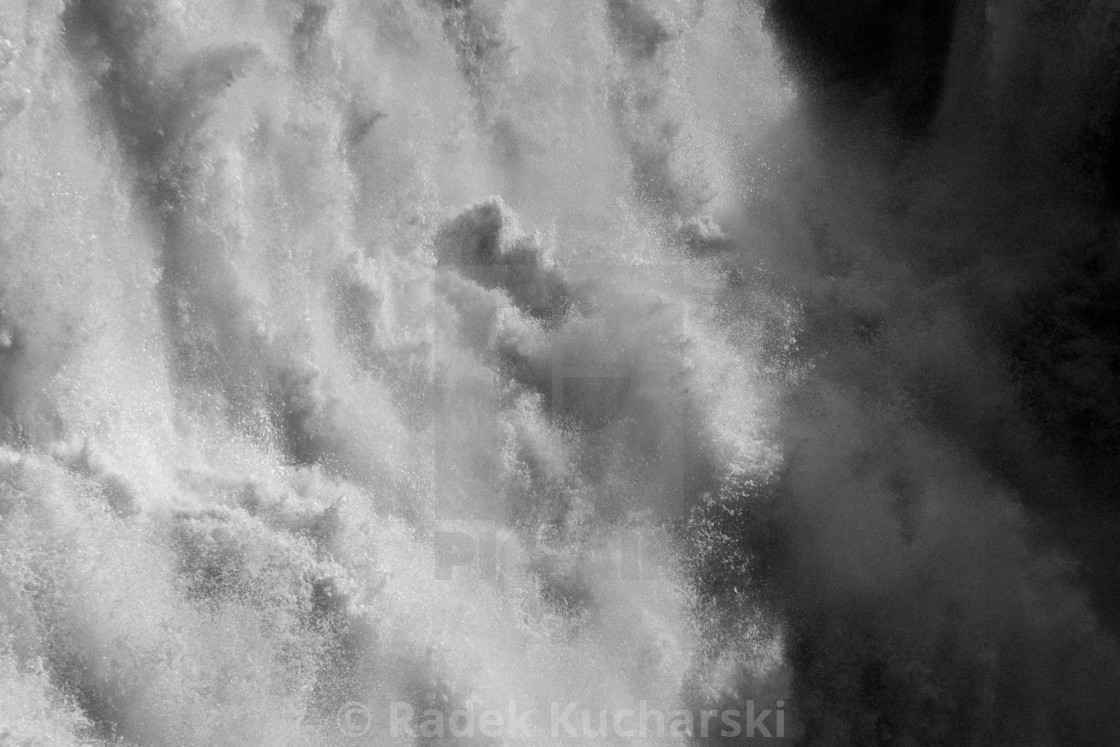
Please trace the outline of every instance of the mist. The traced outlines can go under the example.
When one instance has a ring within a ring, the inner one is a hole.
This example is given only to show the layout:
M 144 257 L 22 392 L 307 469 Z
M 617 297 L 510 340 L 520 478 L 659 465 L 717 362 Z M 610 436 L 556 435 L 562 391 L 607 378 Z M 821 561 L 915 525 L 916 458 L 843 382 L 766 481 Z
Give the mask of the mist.
M 235 4 L 206 0 L 7 1 L 0 17 L 0 743 L 45 745 L 720 744 L 1119 744 L 1120 521 L 1117 212 L 1120 196 L 1120 9 L 1109 3 L 744 0 L 257 0 Z

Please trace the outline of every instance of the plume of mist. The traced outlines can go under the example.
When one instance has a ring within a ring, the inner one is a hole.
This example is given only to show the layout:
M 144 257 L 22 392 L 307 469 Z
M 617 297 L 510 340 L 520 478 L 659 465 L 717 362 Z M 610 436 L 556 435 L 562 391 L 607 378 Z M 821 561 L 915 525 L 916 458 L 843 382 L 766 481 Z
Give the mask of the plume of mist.
M 1093 203 L 1107 191 L 1108 158 L 1078 160 L 1084 138 L 1108 134 L 1111 112 L 1092 91 L 1114 92 L 1105 2 L 1061 12 L 961 0 L 949 34 L 936 106 L 897 121 L 883 116 L 899 84 L 937 54 L 902 56 L 906 75 L 819 86 L 791 62 L 775 5 L 719 0 L 269 2 L 62 0 L 3 4 L 0 26 L 0 738 L 47 744 L 350 744 L 337 716 L 348 703 L 448 711 L 577 701 L 597 710 L 643 701 L 666 711 L 787 703 L 786 740 L 809 744 L 1109 743 L 1120 659 L 1056 534 L 1062 505 L 1087 506 L 1097 487 L 1078 476 L 1078 412 L 1093 411 L 1090 465 L 1110 454 L 1115 402 L 1086 383 L 1107 367 L 1107 335 L 1088 313 L 1047 318 L 1100 285 L 1080 272 L 1115 241 Z M 478 525 L 504 537 L 499 577 L 440 579 L 439 533 Z M 636 546 L 657 574 L 620 579 L 616 556 Z M 1065 433 L 1046 434 L 1038 412 L 1056 413 Z M 1083 353 L 1055 361 L 1051 344 Z M 361 739 L 387 742 L 381 722 Z

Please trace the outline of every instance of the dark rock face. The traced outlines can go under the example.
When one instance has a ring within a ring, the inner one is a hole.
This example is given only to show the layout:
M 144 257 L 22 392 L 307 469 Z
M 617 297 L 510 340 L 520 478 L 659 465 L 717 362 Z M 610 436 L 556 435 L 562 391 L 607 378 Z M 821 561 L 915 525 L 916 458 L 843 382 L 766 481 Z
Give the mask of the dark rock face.
M 1116 412 L 1120 381 L 1114 352 L 1120 344 L 1120 332 L 1112 321 L 1117 270 L 1116 238 L 1120 229 L 1120 39 L 1115 10 L 1091 4 L 1018 3 L 999 0 L 767 0 L 766 16 L 815 116 L 814 127 L 836 147 L 877 148 L 887 141 L 916 180 L 893 187 L 904 225 L 930 206 L 929 185 L 945 191 L 936 211 L 967 239 L 950 251 L 948 225 L 934 222 L 924 248 L 908 250 L 912 260 L 933 267 L 946 252 L 955 254 L 948 266 L 961 268 L 987 255 L 1023 285 L 1012 309 L 1005 301 L 978 300 L 977 307 L 998 306 L 1007 322 L 991 343 L 1005 351 L 1020 388 L 1021 401 L 1053 450 L 1074 461 L 1096 487 L 1093 492 L 1110 501 L 1120 480 L 1115 466 L 1120 435 Z M 853 142 L 877 131 L 875 143 Z M 857 120 L 862 126 L 848 129 L 836 123 Z
M 1042 173 L 1056 166 L 1069 169 L 1098 197 L 1114 209 L 1120 202 L 1120 42 L 1111 10 L 1101 4 L 1013 3 L 960 0 L 765 0 L 766 18 L 785 51 L 787 65 L 826 113 L 858 110 L 870 104 L 889 111 L 888 125 L 907 136 L 927 135 L 941 114 L 969 120 L 974 127 L 990 129 L 1028 170 L 1032 161 Z M 966 111 L 946 111 L 960 108 L 963 101 L 972 102 Z
M 898 125 L 904 132 L 918 132 L 930 124 L 941 95 L 945 67 L 951 41 L 956 0 L 771 0 L 767 8 L 768 20 L 786 47 L 790 65 L 809 85 L 819 90 L 840 87 L 856 99 L 886 93 Z
M 1097 140 L 1093 145 L 1097 146 L 1100 159 L 1100 174 L 1106 198 L 1113 207 L 1120 207 L 1120 94 L 1118 94 L 1107 116 L 1108 127 L 1105 135 Z
M 782 247 L 784 256 L 810 256 L 810 271 L 825 279 L 804 295 L 807 324 L 800 344 L 822 351 L 830 382 L 849 382 L 865 397 L 896 391 L 928 432 L 946 439 L 1011 492 L 1041 536 L 1075 559 L 1077 585 L 1087 591 L 1100 625 L 1114 635 L 1120 628 L 1116 583 L 1120 558 L 1120 323 L 1120 8 L 1114 3 L 1021 2 L 1013 0 L 764 0 L 766 19 L 799 86 L 814 158 L 803 177 L 791 168 L 782 201 L 800 204 L 799 224 L 814 227 L 803 246 Z M 987 654 L 973 659 L 952 646 L 921 654 L 926 673 L 955 697 L 931 708 L 908 671 L 895 665 L 907 641 L 882 645 L 905 621 L 882 624 L 909 603 L 855 595 L 816 608 L 817 588 L 791 594 L 810 603 L 790 607 L 796 688 L 830 706 L 801 713 L 806 743 L 948 743 L 1038 740 L 976 710 L 987 679 L 1003 701 L 992 712 L 1015 713 L 1027 699 L 1019 689 L 1034 649 L 1030 630 L 987 641 L 999 667 L 986 671 Z M 890 472 L 886 485 L 898 497 L 900 534 L 910 541 L 914 483 L 903 469 Z M 1094 744 L 1104 738 L 1087 732 L 1062 736 L 1069 743 Z M 915 578 L 915 594 L 954 595 Z M 946 641 L 955 641 L 956 611 L 942 618 Z M 850 716 L 858 700 L 872 716 L 857 724 Z M 879 360 L 892 360 L 890 372 L 880 376 Z M 897 291 L 898 306 L 877 306 Z M 886 266 L 894 280 L 873 280 Z M 812 569 L 799 568 L 793 577 L 813 577 Z M 927 326 L 921 317 L 954 321 Z M 857 674 L 830 680 L 831 671 Z

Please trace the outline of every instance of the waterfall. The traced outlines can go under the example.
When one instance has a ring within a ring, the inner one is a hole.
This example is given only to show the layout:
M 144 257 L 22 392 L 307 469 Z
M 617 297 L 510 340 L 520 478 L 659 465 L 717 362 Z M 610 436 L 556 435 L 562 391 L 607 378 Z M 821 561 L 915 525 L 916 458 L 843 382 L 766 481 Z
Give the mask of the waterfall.
M 1110 540 L 1120 523 L 1110 491 L 1119 419 L 1108 324 L 1117 226 L 1109 205 L 1118 15 L 1106 2 L 1064 11 L 1000 2 L 807 4 L 798 0 L 4 0 L 0 27 L 0 743 L 47 745 L 654 744 L 1105 744 L 1120 738 L 1111 712 L 1120 694 Z

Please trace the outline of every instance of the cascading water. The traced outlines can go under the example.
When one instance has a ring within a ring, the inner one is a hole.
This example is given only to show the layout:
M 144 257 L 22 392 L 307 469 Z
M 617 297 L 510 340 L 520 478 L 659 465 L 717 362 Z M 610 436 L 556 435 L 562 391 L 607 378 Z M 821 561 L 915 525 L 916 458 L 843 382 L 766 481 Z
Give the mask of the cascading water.
M 1062 453 L 1047 459 L 1021 392 L 1050 378 L 1015 380 L 1009 360 L 1031 362 L 1039 348 L 996 344 L 1039 269 L 1018 266 L 1018 242 L 1089 235 L 1103 224 L 1078 202 L 1021 186 L 973 213 L 975 174 L 1004 153 L 977 133 L 976 75 L 1011 82 L 1035 12 L 960 0 L 938 109 L 927 79 L 905 98 L 904 137 L 869 128 L 885 99 L 830 122 L 811 85 L 797 92 L 781 61 L 781 5 L 728 0 L 363 0 L 4 0 L 0 19 L 0 744 L 259 745 L 432 744 L 731 744 L 759 738 L 809 744 L 1107 744 L 1120 738 L 1110 713 L 1120 691 L 1120 659 L 1066 558 L 1043 532 L 1054 511 L 1023 507 L 1023 496 L 1089 494 Z M 1049 211 L 999 232 L 988 221 L 1014 203 Z M 931 146 L 907 151 L 916 121 L 935 123 Z M 988 155 L 952 173 L 964 150 Z M 1004 134 L 1017 115 L 1003 102 Z

